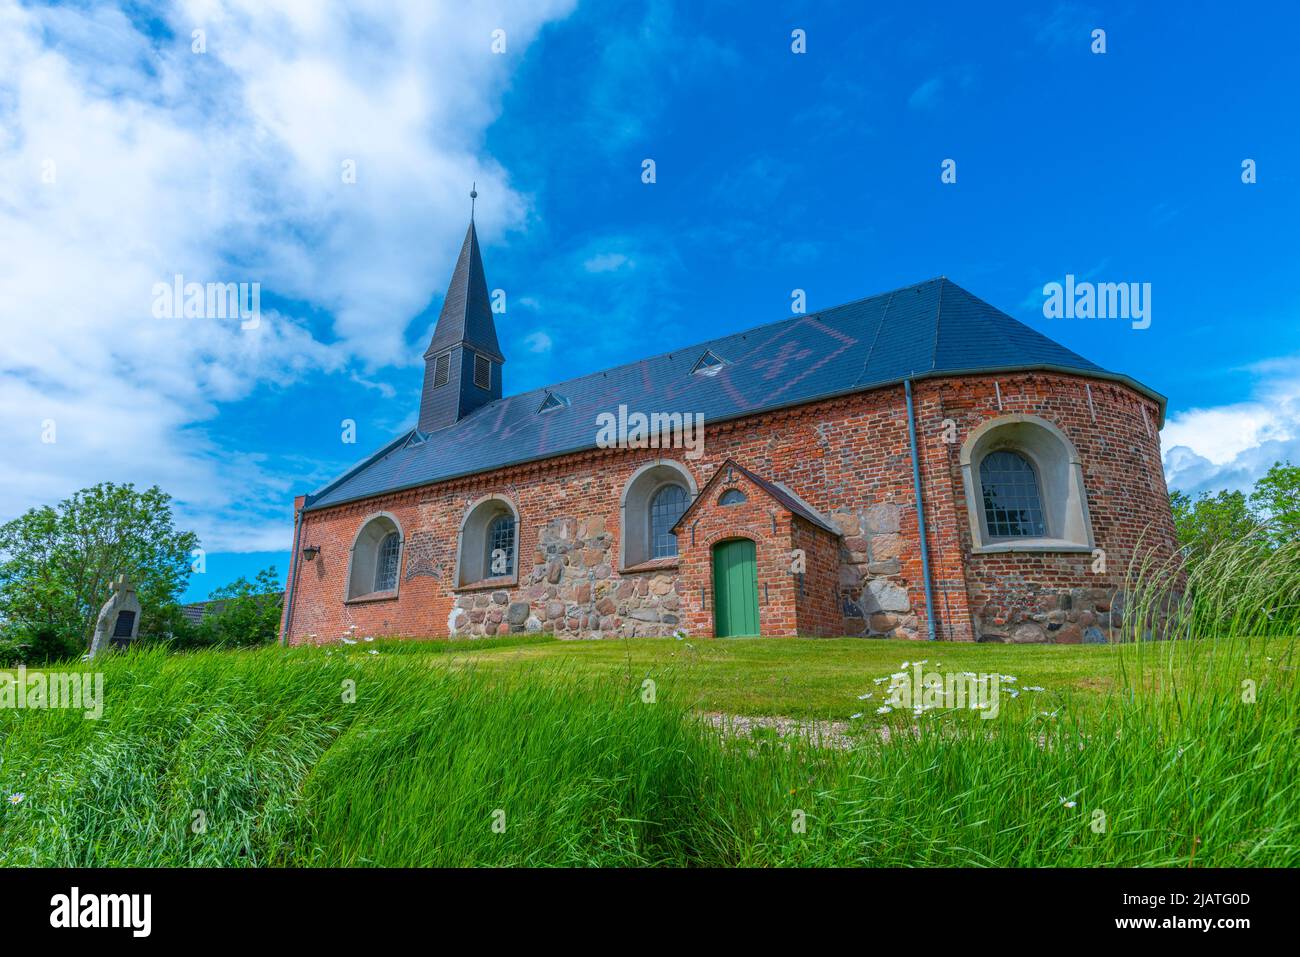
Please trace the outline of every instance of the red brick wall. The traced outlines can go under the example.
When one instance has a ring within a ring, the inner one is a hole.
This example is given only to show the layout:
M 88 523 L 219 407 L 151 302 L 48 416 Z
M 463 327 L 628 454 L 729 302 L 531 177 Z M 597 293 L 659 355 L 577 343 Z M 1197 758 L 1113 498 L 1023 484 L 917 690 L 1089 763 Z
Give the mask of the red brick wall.
M 759 609 L 764 633 L 926 635 L 926 615 L 903 388 L 893 387 L 707 427 L 704 457 L 689 462 L 677 450 L 606 450 L 574 455 L 304 513 L 298 543 L 322 548 L 316 562 L 299 561 L 288 641 L 335 641 L 344 634 L 447 635 L 454 612 L 458 634 L 535 630 L 567 635 L 668 635 L 681 628 L 694 635 L 712 634 L 711 577 L 704 573 L 710 542 L 698 532 L 694 551 L 680 535 L 682 556 L 624 574 L 618 569 L 620 494 L 636 468 L 663 455 L 683 462 L 701 489 L 729 457 L 768 480 L 784 483 L 843 530 L 843 538 L 812 534 L 758 491 L 747 505 L 764 511 L 741 524 L 754 524 L 770 602 Z M 940 637 L 967 640 L 977 637 L 1016 639 L 1008 625 L 1039 624 L 1046 640 L 1070 640 L 1111 612 L 1111 599 L 1145 526 L 1154 547 L 1173 549 L 1173 531 L 1160 464 L 1154 403 L 1117 384 L 1065 375 L 1021 374 L 917 382 L 914 393 Z M 1029 412 L 1054 422 L 1074 442 L 1083 459 L 1089 511 L 1097 544 L 1107 550 L 1107 574 L 1093 574 L 1079 555 L 973 555 L 958 456 L 970 428 L 1007 412 Z M 452 589 L 458 528 L 469 504 L 490 492 L 510 497 L 519 511 L 516 579 L 473 589 Z M 402 526 L 404 542 L 397 597 L 367 602 L 343 602 L 349 548 L 367 515 L 390 512 Z M 803 597 L 789 569 L 789 550 L 808 539 L 809 572 Z M 957 442 L 941 441 L 945 418 L 957 425 Z M 778 511 L 777 533 L 767 510 Z
M 798 623 L 798 634 L 817 636 L 839 635 L 847 633 L 840 595 L 841 540 L 800 517 L 796 516 L 792 520 L 792 546 L 803 553 L 805 568 L 802 578 L 796 578 L 794 584 Z
M 993 378 L 969 377 L 919 383 L 916 388 L 917 418 L 936 601 L 944 637 L 994 640 L 1078 642 L 1092 628 L 1091 640 L 1110 639 L 1119 613 L 1112 605 L 1132 558 L 1152 554 L 1163 560 L 1174 554 L 1176 539 L 1160 460 L 1157 405 L 1120 384 L 1071 376 L 1032 373 Z M 1082 463 L 1090 522 L 1096 546 L 1104 550 L 1106 572 L 1096 574 L 1090 554 L 973 554 L 959 453 L 970 431 L 988 419 L 1015 413 L 1035 415 L 1056 425 L 1073 442 Z M 944 420 L 956 423 L 956 442 L 944 441 Z

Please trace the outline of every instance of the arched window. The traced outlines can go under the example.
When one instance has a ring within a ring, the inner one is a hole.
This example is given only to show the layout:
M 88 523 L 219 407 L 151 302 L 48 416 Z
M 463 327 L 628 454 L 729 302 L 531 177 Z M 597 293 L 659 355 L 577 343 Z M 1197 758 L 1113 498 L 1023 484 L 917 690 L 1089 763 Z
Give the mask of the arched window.
M 515 525 L 513 515 L 501 514 L 491 522 L 487 539 L 488 551 L 486 558 L 490 576 L 510 575 L 514 569 L 514 551 Z
M 630 477 L 621 497 L 620 569 L 632 568 L 655 559 L 672 558 L 678 554 L 677 540 L 671 531 L 697 493 L 695 480 L 685 465 L 671 459 L 663 459 L 642 465 Z
M 396 532 L 390 532 L 383 539 L 378 547 L 375 573 L 374 588 L 376 592 L 392 590 L 397 584 L 400 537 Z
M 1037 473 L 1032 464 L 1016 451 L 1002 450 L 989 453 L 980 463 L 980 479 L 986 526 L 992 538 L 1040 538 L 1046 535 Z
M 747 497 L 745 493 L 738 489 L 728 489 L 722 493 L 718 500 L 719 506 L 733 506 L 741 504 L 747 501 Z
M 1016 413 L 987 420 L 972 430 L 964 442 L 960 455 L 964 492 L 969 514 L 972 548 L 977 553 L 1017 551 L 1090 552 L 1093 546 L 1081 460 L 1069 439 L 1056 425 L 1038 416 Z
M 686 509 L 688 501 L 686 490 L 681 485 L 672 484 L 662 486 L 652 497 L 650 511 L 650 540 L 652 544 L 652 558 L 673 557 L 677 555 L 677 540 L 671 530 Z
M 457 554 L 457 586 L 464 586 L 487 580 L 515 575 L 517 568 L 518 513 L 512 501 L 500 495 L 489 495 L 472 504 L 462 521 Z
M 350 600 L 378 593 L 395 593 L 399 584 L 402 544 L 402 532 L 395 518 L 390 513 L 378 513 L 367 518 L 358 531 L 350 552 L 345 598 Z

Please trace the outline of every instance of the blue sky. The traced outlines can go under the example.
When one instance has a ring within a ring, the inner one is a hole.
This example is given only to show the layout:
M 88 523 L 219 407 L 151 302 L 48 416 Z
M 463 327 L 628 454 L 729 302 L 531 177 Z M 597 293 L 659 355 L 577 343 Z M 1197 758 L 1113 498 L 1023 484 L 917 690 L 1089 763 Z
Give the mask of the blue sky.
M 187 597 L 198 599 L 236 575 L 287 563 L 293 495 L 315 489 L 413 424 L 423 369 L 420 358 L 467 223 L 469 182 L 479 183 L 478 222 L 489 286 L 506 290 L 508 311 L 496 319 L 512 393 L 783 317 L 796 287 L 819 309 L 941 274 L 1102 365 L 1132 375 L 1169 397 L 1164 459 L 1171 486 L 1193 490 L 1248 486 L 1275 459 L 1300 460 L 1300 180 L 1293 39 L 1300 17 L 1290 5 L 1253 5 L 1229 16 L 1210 4 L 1182 3 L 1173 17 L 1153 4 L 905 5 L 883 12 L 858 3 L 489 3 L 351 13 L 320 3 L 273 15 L 252 1 L 48 7 L 0 0 L 0 263 L 0 321 L 10 342 L 0 369 L 0 430 L 14 454 L 0 468 L 0 519 L 100 480 L 157 482 L 176 496 L 181 523 L 198 530 L 209 554 Z M 148 313 L 151 286 L 179 272 L 197 280 L 261 282 L 263 321 L 255 331 L 216 319 L 158 320 Z M 1121 321 L 1044 319 L 1042 286 L 1065 278 L 1151 283 L 1152 325 L 1140 331 Z M 806 30 L 807 53 L 791 52 L 792 30 Z M 1091 53 L 1093 29 L 1106 30 L 1106 53 Z M 1242 183 L 1242 160 L 1255 160 L 1258 182 Z M 943 160 L 956 161 L 957 183 L 941 183 Z M 58 442 L 39 441 L 44 421 L 57 422 Z M 656 183 L 640 180 L 645 158 L 656 162 Z M 356 444 L 342 442 L 344 420 L 356 421 Z M 505 30 L 505 53 L 492 53 L 493 30 Z

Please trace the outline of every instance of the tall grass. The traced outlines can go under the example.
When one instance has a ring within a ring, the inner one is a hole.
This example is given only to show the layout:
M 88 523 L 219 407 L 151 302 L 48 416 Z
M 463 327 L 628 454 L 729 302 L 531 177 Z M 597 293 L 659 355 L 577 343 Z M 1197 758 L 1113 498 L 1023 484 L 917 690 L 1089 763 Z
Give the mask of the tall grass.
M 0 804 L 0 862 L 9 865 L 939 865 L 1295 865 L 1300 863 L 1300 699 L 1295 684 L 1293 639 L 1280 638 L 1278 604 L 1260 616 L 1219 590 L 1181 591 L 1173 616 L 1150 575 L 1128 591 L 1135 637 L 1144 633 L 1143 608 L 1159 609 L 1180 640 L 1118 644 L 1108 652 L 1117 687 L 1100 708 L 1065 700 L 1050 713 L 1010 708 L 989 722 L 968 711 L 895 716 L 889 741 L 868 729 L 850 751 L 821 748 L 802 738 L 778 742 L 721 737 L 692 715 L 671 674 L 659 676 L 657 702 L 642 701 L 641 676 L 626 672 L 591 682 L 545 666 L 490 673 L 432 667 L 426 653 L 355 648 L 121 655 L 105 660 L 106 705 L 98 723 L 66 711 L 0 711 L 0 798 L 22 792 L 22 802 Z M 1277 579 L 1236 584 L 1237 595 L 1279 594 Z M 1256 563 L 1248 574 L 1275 577 L 1282 567 Z

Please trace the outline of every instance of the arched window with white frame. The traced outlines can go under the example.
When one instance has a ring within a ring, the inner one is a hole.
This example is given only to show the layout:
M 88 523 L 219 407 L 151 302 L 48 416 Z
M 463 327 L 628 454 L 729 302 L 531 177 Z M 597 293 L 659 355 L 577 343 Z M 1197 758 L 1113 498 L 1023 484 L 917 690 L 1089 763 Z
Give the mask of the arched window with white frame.
M 468 508 L 462 521 L 458 542 L 456 586 L 466 586 L 495 579 L 513 579 L 517 572 L 519 521 L 518 512 L 513 502 L 504 496 L 492 494 L 479 499 Z
M 350 600 L 372 596 L 389 597 L 395 595 L 399 585 L 402 545 L 402 533 L 395 517 L 384 511 L 367 517 L 358 531 L 349 554 L 345 599 Z
M 1083 552 L 1092 550 L 1093 540 L 1087 506 L 1082 465 L 1074 445 L 1059 427 L 1041 417 L 1025 414 L 1010 414 L 986 421 L 970 432 L 961 450 L 960 459 L 974 552 L 1025 551 Z
M 663 459 L 643 465 L 636 470 L 626 484 L 621 499 L 620 568 L 633 568 L 648 561 L 671 559 L 678 555 L 679 546 L 676 537 L 671 531 L 697 493 L 696 482 L 687 467 L 674 459 Z

